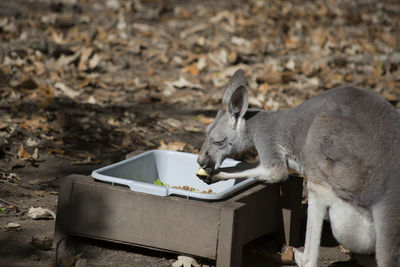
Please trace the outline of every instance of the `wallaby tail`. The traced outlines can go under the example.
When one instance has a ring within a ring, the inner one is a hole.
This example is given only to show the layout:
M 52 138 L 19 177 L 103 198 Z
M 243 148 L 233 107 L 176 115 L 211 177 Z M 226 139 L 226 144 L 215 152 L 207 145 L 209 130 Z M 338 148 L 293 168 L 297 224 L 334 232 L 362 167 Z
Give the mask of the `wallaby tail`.
M 394 192 L 393 191 L 386 194 L 385 198 L 373 207 L 372 213 L 376 231 L 376 258 L 379 267 L 396 267 L 400 266 L 400 209 L 398 193 Z

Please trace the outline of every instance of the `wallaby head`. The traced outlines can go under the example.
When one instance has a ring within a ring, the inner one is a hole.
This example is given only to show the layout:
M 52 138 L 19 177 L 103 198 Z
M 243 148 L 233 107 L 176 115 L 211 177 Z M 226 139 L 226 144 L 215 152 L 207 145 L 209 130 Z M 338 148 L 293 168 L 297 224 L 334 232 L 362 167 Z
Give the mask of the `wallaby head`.
M 212 123 L 206 128 L 206 137 L 198 157 L 198 163 L 210 173 L 212 173 L 218 169 L 224 159 L 229 156 L 240 152 L 244 150 L 248 147 L 248 142 L 245 133 L 245 123 L 244 116 L 248 108 L 247 83 L 242 70 L 239 70 L 232 76 L 222 100 L 222 107 L 218 112 L 216 117 Z

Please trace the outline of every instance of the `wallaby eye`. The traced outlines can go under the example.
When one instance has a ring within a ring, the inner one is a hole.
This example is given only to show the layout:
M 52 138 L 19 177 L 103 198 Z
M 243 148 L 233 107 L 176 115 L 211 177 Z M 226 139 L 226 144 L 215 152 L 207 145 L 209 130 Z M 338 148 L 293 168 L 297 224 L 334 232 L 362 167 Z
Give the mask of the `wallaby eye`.
M 221 146 L 225 145 L 227 138 L 226 136 L 224 139 L 220 140 L 216 139 L 218 140 L 212 140 L 212 142 L 214 145 Z

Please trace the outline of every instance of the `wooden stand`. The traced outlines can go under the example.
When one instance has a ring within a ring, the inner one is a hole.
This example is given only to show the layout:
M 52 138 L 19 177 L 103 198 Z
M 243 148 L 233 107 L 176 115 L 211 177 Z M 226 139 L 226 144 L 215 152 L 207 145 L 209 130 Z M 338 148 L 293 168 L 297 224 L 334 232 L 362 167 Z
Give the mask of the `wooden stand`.
M 223 201 L 209 202 L 172 196 L 164 197 L 134 192 L 122 187 L 96 182 L 90 177 L 78 175 L 72 175 L 63 179 L 60 190 L 54 239 L 55 245 L 69 236 L 75 236 L 86 237 L 133 245 L 141 246 L 197 256 L 216 260 L 218 267 L 224 266 L 228 267 L 241 266 L 242 260 L 242 253 L 244 244 L 268 233 L 275 233 L 277 237 L 289 244 L 296 244 L 299 239 L 300 216 L 299 205 L 289 205 L 293 203 L 300 203 L 301 199 L 302 182 L 291 178 L 285 187 L 278 184 L 265 185 L 257 184 Z M 295 199 L 291 202 L 284 199 L 287 195 Z M 283 213 L 281 204 L 285 204 Z

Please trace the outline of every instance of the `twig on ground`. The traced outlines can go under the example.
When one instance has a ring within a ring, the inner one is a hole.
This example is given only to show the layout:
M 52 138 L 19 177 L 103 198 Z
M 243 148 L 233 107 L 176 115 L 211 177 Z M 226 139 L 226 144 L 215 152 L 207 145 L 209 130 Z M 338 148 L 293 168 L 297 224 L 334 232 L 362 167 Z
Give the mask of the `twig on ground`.
M 20 211 L 24 210 L 18 205 L 8 201 L 1 198 L 0 197 L 0 202 L 2 202 L 7 205 L 9 206 L 13 206 L 15 207 Z

